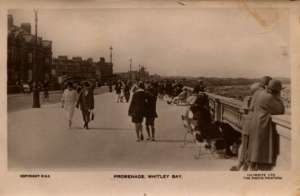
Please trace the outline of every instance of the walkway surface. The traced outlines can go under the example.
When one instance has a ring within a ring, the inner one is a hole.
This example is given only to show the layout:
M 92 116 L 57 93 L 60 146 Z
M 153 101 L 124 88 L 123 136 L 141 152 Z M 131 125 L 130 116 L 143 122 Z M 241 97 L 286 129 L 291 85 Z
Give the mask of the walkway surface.
M 129 104 L 125 103 L 116 103 L 114 94 L 110 93 L 99 93 L 95 98 L 96 107 L 95 110 L 95 120 L 91 122 L 89 130 L 82 129 L 81 113 L 77 109 L 74 118 L 73 128 L 69 129 L 59 102 L 54 102 L 42 105 L 42 108 L 36 109 L 31 108 L 13 109 L 8 111 L 8 165 L 9 169 L 42 169 L 65 170 L 92 170 L 96 169 L 103 170 L 178 170 L 185 171 L 189 170 L 220 171 L 225 171 L 235 164 L 237 160 L 231 159 L 216 158 L 204 152 L 202 156 L 196 160 L 194 156 L 197 152 L 198 147 L 194 143 L 189 143 L 186 147 L 182 148 L 184 132 L 185 133 L 180 116 L 184 108 L 180 106 L 169 105 L 162 101 L 158 101 L 157 105 L 159 117 L 156 122 L 157 136 L 155 142 L 146 141 L 140 142 L 136 142 L 136 137 L 133 124 L 127 114 Z M 7 102 L 13 104 L 13 99 Z

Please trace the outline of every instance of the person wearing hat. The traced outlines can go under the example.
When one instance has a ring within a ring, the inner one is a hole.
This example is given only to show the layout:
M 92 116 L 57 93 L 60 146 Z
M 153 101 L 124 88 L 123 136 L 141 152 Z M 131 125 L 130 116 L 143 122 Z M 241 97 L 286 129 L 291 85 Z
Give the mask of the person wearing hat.
M 263 76 L 260 80 L 259 85 L 260 83 L 261 88 L 266 89 L 266 88 L 271 80 L 272 80 L 272 77 L 268 76 Z
M 145 123 L 148 136 L 147 140 L 150 140 L 155 141 L 155 118 L 159 117 L 158 116 L 156 111 L 157 93 L 156 89 L 154 88 L 153 84 L 151 84 L 147 87 L 146 92 L 146 96 L 145 115 L 146 121 Z M 150 131 L 151 129 L 151 133 Z
M 260 82 L 254 82 L 250 87 L 250 91 L 251 95 L 244 98 L 244 102 L 242 107 L 243 113 L 244 121 L 242 129 L 242 141 L 239 155 L 238 159 L 240 160 L 236 166 L 231 167 L 230 171 L 238 171 L 242 168 L 244 171 L 248 170 L 249 164 L 248 159 L 248 155 L 249 135 L 248 131 L 249 127 L 249 123 L 253 113 L 253 107 L 255 103 L 256 98 L 259 94 L 259 92 L 263 90 L 262 86 Z
M 282 89 L 282 85 L 281 81 L 277 80 L 270 80 L 269 84 L 265 90 L 258 94 L 253 103 L 253 109 L 251 117 L 249 121 L 248 129 L 249 135 L 248 158 L 249 163 L 250 161 L 250 170 L 271 170 L 275 163 L 278 152 L 276 151 L 278 146 L 277 146 L 276 132 L 274 129 L 272 122 L 272 115 L 277 115 L 284 114 L 284 110 L 285 110 L 283 102 L 280 97 L 280 93 Z
M 116 99 L 117 103 L 121 102 L 121 98 L 122 84 L 120 80 L 118 80 L 115 86 L 115 90 L 117 95 L 117 101 Z
M 61 100 L 61 106 L 64 110 L 66 114 L 68 121 L 68 125 L 70 129 L 72 125 L 72 121 L 76 104 L 78 98 L 78 94 L 74 88 L 73 87 L 73 83 L 69 82 L 67 83 L 67 87 L 64 91 Z
M 209 108 L 209 102 L 207 94 L 205 93 L 205 89 L 204 85 L 201 81 L 193 90 L 193 95 L 191 96 L 195 97 L 191 104 L 190 109 L 192 112 L 195 120 L 197 120 L 197 130 L 199 130 L 199 140 L 206 140 L 207 144 L 207 147 L 211 147 L 210 144 L 210 131 L 209 131 L 211 124 L 212 119 L 211 118 Z
M 144 139 L 142 131 L 143 131 L 142 123 L 145 115 L 145 111 L 146 99 L 147 96 L 144 90 L 145 87 L 144 86 L 143 82 L 139 82 L 135 91 L 132 97 L 132 99 L 129 106 L 128 115 L 131 116 L 132 120 L 132 121 L 135 125 L 135 127 L 137 138 L 138 143 L 139 141 Z
M 88 124 L 90 120 L 90 114 L 94 108 L 94 97 L 93 92 L 90 86 L 89 82 L 85 82 L 82 89 L 77 102 L 76 107 L 79 108 L 80 106 L 80 110 L 81 110 L 84 123 L 84 126 L 82 126 L 86 129 L 89 129 Z
M 172 103 L 176 104 L 185 103 L 188 96 L 189 96 L 189 92 L 187 87 L 183 87 L 182 90 L 182 92 L 177 96 L 173 98 Z
M 202 93 L 204 91 L 205 87 L 203 80 L 198 80 L 197 84 L 196 85 L 193 90 L 195 94 L 196 93 L 197 93 L 201 91 Z

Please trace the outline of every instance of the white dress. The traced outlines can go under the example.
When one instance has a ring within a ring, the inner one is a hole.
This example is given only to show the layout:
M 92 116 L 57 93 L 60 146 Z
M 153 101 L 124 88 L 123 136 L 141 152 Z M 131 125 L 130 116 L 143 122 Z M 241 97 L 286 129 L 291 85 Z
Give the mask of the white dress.
M 63 107 L 66 114 L 67 119 L 71 121 L 73 117 L 76 105 L 78 99 L 78 95 L 76 91 L 77 90 L 73 90 L 65 89 L 62 96 Z

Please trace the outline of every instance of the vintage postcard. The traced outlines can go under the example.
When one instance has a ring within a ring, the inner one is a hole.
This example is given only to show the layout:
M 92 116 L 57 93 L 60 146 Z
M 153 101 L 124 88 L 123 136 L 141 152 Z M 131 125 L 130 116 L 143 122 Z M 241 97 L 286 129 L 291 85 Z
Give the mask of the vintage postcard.
M 211 195 L 299 195 L 300 181 L 298 150 L 299 81 L 297 77 L 299 70 L 300 44 L 300 5 L 298 1 L 145 1 L 114 2 L 102 1 L 78 2 L 59 1 L 49 2 L 4 2 L 1 11 L 1 107 L 1 195 L 200 195 L 204 194 Z

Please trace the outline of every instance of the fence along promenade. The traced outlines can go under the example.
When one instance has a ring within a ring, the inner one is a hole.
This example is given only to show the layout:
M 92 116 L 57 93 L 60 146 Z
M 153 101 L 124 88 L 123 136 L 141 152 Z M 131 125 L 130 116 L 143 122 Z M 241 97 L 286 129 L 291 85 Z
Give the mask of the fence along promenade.
M 227 123 L 231 126 L 237 131 L 242 132 L 242 126 L 244 121 L 244 117 L 243 102 L 235 99 L 213 94 L 211 93 L 207 93 L 209 100 L 210 111 L 214 120 L 220 122 Z M 281 115 L 273 115 L 272 120 L 274 124 L 275 129 L 279 136 L 279 153 L 277 158 L 275 170 L 284 170 L 290 168 L 291 158 L 291 118 L 290 114 L 285 114 Z

